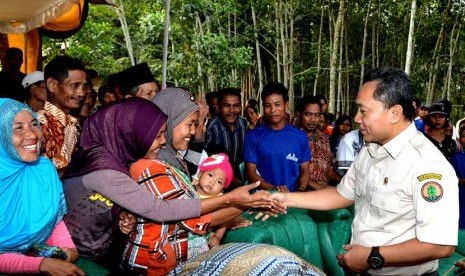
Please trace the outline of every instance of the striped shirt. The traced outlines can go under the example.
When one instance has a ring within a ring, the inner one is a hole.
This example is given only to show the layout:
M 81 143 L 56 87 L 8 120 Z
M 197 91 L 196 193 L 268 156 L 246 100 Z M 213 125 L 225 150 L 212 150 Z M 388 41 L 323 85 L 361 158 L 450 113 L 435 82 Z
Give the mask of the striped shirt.
M 210 121 L 207 126 L 206 137 L 206 146 L 207 150 L 211 149 L 217 145 L 223 145 L 230 155 L 232 163 L 238 164 L 244 161 L 243 149 L 247 125 L 247 121 L 242 117 L 238 117 L 234 131 L 232 131 L 226 123 L 222 120 L 220 116 L 217 116 Z

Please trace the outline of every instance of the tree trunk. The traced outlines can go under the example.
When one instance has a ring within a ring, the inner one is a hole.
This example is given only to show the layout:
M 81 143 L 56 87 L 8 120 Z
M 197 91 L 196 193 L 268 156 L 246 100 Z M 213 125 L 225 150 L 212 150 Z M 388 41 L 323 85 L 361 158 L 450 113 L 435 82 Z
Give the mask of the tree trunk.
M 287 55 L 288 51 L 286 38 L 285 31 L 287 25 L 284 23 L 286 23 L 286 19 L 287 13 L 285 8 L 285 4 L 280 0 L 279 3 L 280 8 L 278 11 L 279 15 L 281 40 L 282 50 L 283 58 L 282 56 L 283 74 L 283 82 L 284 86 L 288 87 L 288 64 Z
M 281 62 L 280 47 L 280 35 L 279 37 L 280 32 L 279 15 L 278 11 L 279 7 L 278 8 L 279 2 L 277 2 L 279 1 L 275 2 L 275 26 L 276 46 L 276 57 L 277 77 L 277 81 L 281 83 L 282 82 L 281 75 L 282 77 L 281 67 L 280 60 Z
M 166 89 L 167 69 L 168 47 L 169 37 L 170 17 L 170 0 L 165 0 L 165 23 L 164 30 L 163 51 L 162 72 L 162 89 Z
M 258 93 L 258 97 L 260 97 L 263 89 L 263 79 L 262 64 L 261 57 L 259 40 L 257 23 L 256 22 L 256 17 L 254 8 L 252 2 L 251 4 L 251 9 L 253 22 L 254 30 L 255 42 L 256 52 L 256 56 L 258 73 L 259 83 L 259 87 L 257 93 Z
M 288 50 L 289 48 L 288 69 L 289 79 L 288 83 L 289 97 L 289 111 L 291 115 L 293 114 L 294 110 L 294 104 L 295 100 L 294 91 L 294 78 L 293 74 L 294 58 L 294 9 L 293 4 L 294 4 L 292 0 L 288 0 L 289 10 L 288 17 L 289 23 L 290 29 L 289 27 L 289 32 L 288 39 L 289 45 Z
M 317 90 L 320 73 L 321 59 L 321 44 L 323 27 L 324 9 L 324 0 L 322 0 L 321 3 L 321 12 L 320 17 L 321 15 L 320 22 L 319 33 L 318 37 L 317 63 L 316 73 L 314 85 L 313 90 L 313 95 L 315 95 L 317 94 Z
M 410 22 L 408 39 L 407 50 L 405 66 L 405 72 L 410 75 L 411 70 L 411 66 L 413 58 L 413 53 L 414 47 L 413 42 L 414 32 L 415 22 L 416 4 L 416 0 L 412 0 L 411 9 Z
M 335 115 L 337 116 L 337 113 L 341 111 L 341 107 L 341 105 L 340 107 L 343 90 L 342 75 L 342 68 L 343 54 L 344 44 L 343 44 L 345 35 L 344 35 L 346 31 L 345 28 L 345 24 L 341 24 L 341 39 L 339 48 L 338 77 L 337 96 L 336 107 L 336 111 Z
M 451 99 L 451 95 L 450 91 L 452 75 L 453 63 L 453 61 L 457 47 L 460 32 L 461 26 L 462 25 L 459 25 L 455 39 L 454 38 L 454 33 L 456 26 L 457 23 L 454 23 L 450 37 L 450 43 L 449 52 L 450 52 L 449 56 L 449 60 L 447 76 L 446 81 L 444 87 L 445 87 L 442 98 L 447 97 L 445 98 L 449 100 Z
M 444 38 L 444 28 L 448 17 L 451 1 L 449 0 L 446 9 L 445 9 L 441 26 L 440 32 L 439 32 L 432 58 L 433 62 L 429 70 L 429 75 L 428 79 L 426 103 L 431 103 L 434 96 L 434 90 L 436 85 L 437 71 L 438 71 L 440 55 L 439 54 L 442 48 L 442 42 Z
M 339 5 L 339 9 L 337 18 L 334 30 L 334 35 L 333 44 L 331 48 L 330 71 L 330 76 L 329 99 L 329 112 L 335 113 L 336 76 L 337 66 L 338 56 L 337 58 L 339 46 L 341 25 L 342 25 L 344 20 L 345 0 L 340 0 Z
M 362 46 L 361 59 L 360 63 L 361 63 L 360 76 L 359 89 L 363 84 L 363 82 L 365 70 L 365 57 L 367 40 L 368 24 L 368 19 L 370 14 L 371 4 L 372 0 L 370 0 L 368 4 L 365 18 L 364 27 L 363 39 Z
M 128 53 L 131 65 L 135 65 L 135 60 L 133 51 L 132 44 L 126 19 L 125 14 L 123 2 L 124 1 L 120 0 L 117 6 L 114 6 L 114 9 L 116 12 L 120 21 L 122 29 L 125 39 L 125 41 Z M 165 24 L 166 26 L 166 21 Z

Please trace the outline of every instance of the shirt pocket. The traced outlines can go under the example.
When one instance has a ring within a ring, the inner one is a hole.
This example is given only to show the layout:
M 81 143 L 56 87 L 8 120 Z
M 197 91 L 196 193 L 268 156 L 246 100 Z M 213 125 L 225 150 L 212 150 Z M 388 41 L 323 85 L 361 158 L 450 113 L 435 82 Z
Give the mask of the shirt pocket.
M 377 194 L 373 194 L 370 201 L 370 221 L 373 225 L 373 228 L 379 231 L 386 232 L 395 232 L 400 221 L 399 217 L 401 214 L 401 199 L 393 196 Z

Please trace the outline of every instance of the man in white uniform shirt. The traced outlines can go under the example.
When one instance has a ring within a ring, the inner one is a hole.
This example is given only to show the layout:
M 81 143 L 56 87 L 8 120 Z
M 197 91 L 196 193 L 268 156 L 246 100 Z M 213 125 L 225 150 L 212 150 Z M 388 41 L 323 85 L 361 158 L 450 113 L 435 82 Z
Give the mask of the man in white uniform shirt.
M 394 68 L 377 68 L 368 73 L 356 99 L 358 111 L 354 121 L 360 125 L 360 130 L 367 145 L 363 147 L 358 156 L 337 188 L 302 193 L 274 194 L 275 199 L 287 202 L 288 206 L 320 210 L 343 208 L 356 204 L 350 245 L 344 245 L 345 253 L 337 255 L 339 265 L 348 270 L 367 275 L 437 275 L 438 259 L 450 256 L 454 251 L 457 243 L 458 227 L 458 180 L 453 169 L 444 157 L 415 127 L 413 123 L 412 91 L 411 80 L 402 70 Z

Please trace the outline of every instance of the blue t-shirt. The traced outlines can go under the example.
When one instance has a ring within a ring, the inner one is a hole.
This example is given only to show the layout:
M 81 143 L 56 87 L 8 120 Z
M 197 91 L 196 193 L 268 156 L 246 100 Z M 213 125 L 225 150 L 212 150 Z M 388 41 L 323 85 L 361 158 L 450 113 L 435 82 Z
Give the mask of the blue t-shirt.
M 424 121 L 420 118 L 416 119 L 414 121 L 415 126 L 417 130 L 423 133 L 425 132 L 425 126 Z
M 465 152 L 455 152 L 451 159 L 451 163 L 455 170 L 456 174 L 458 178 L 465 178 Z M 465 229 L 465 187 L 462 187 L 462 185 L 459 185 L 459 203 L 460 209 L 459 228 L 464 229 Z
M 274 130 L 265 125 L 258 126 L 247 133 L 245 138 L 244 153 L 244 161 L 256 164 L 257 169 L 261 177 L 266 181 L 276 186 L 280 186 L 285 185 L 291 191 L 297 190 L 298 186 L 298 181 L 300 174 L 300 164 L 311 160 L 311 155 L 307 135 L 301 130 L 286 124 L 285 128 L 278 130 Z

